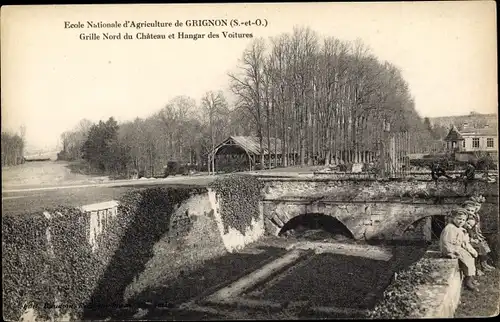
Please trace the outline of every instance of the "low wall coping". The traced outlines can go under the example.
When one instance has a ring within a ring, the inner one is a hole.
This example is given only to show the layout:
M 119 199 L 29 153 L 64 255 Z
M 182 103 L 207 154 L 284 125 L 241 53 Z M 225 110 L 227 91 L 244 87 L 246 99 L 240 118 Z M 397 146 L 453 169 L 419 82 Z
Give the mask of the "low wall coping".
M 407 178 L 376 178 L 364 176 L 354 177 L 343 177 L 338 174 L 320 174 L 322 175 L 310 176 L 277 176 L 255 175 L 259 180 L 264 181 L 281 181 L 285 182 L 289 181 L 310 182 L 319 182 L 342 181 L 353 181 L 379 182 L 383 183 L 390 182 L 433 182 L 434 180 L 422 178 L 409 177 Z M 463 181 L 457 178 L 452 179 L 443 179 L 437 181 L 439 182 L 450 182 L 463 183 Z M 476 178 L 473 182 L 470 183 L 471 185 L 475 182 L 492 183 L 487 180 L 479 178 Z
M 413 317 L 422 318 L 452 318 L 459 302 L 461 291 L 461 278 L 457 259 L 442 258 L 439 251 L 427 251 L 422 259 L 431 259 L 433 263 L 438 266 L 431 276 L 433 281 L 417 287 L 416 293 L 419 298 L 419 312 Z
M 401 204 L 422 205 L 457 205 L 457 201 L 454 199 L 468 199 L 465 197 L 460 196 L 446 197 L 440 204 L 436 204 L 433 199 L 427 199 L 417 198 L 413 199 L 409 197 L 405 198 L 399 198 L 395 197 L 393 198 L 360 200 L 336 199 L 330 199 L 322 197 L 296 196 L 279 196 L 275 197 L 263 198 L 261 202 L 270 204 L 275 203 L 309 204 L 366 204 L 389 203 Z M 447 200 L 445 199 L 453 199 L 454 200 Z
M 97 211 L 106 209 L 113 208 L 117 207 L 119 203 L 115 200 L 111 200 L 111 201 L 102 202 L 93 204 L 85 205 L 80 207 L 82 211 L 87 212 Z

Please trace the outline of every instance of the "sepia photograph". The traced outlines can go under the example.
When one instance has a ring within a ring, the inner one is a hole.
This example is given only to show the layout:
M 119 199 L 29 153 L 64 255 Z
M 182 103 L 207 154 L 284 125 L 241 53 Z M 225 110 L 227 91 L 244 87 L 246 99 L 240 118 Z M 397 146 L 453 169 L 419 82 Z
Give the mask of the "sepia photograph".
M 240 320 L 359 319 L 404 319 L 490 317 L 500 314 L 500 259 L 498 161 L 498 86 L 496 1 L 402 1 L 398 2 L 325 2 L 57 5 L 7 5 L 0 8 L 3 320 L 9 321 Z

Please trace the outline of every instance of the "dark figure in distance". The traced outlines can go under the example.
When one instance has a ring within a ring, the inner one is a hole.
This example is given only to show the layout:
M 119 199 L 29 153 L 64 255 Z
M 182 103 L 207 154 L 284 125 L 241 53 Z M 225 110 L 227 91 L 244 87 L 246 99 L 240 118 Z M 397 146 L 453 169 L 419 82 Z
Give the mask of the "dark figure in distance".
M 470 162 L 469 161 L 465 170 L 461 176 L 462 179 L 463 177 L 464 183 L 464 187 L 466 193 L 467 191 L 468 183 L 473 181 L 475 178 L 475 166 Z
M 447 175 L 444 169 L 440 164 L 439 162 L 435 162 L 431 167 L 431 175 L 433 182 L 434 180 L 437 185 L 437 179 L 438 181 L 439 177 L 444 176 L 448 178 L 449 179 L 453 179 L 451 176 Z

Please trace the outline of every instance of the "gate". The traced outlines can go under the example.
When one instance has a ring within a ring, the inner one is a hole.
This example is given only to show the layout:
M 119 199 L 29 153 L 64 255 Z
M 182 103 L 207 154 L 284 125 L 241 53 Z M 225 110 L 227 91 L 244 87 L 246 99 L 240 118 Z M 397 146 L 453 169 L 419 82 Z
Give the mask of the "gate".
M 383 168 L 385 172 L 384 176 L 390 178 L 404 178 L 410 173 L 410 162 L 409 158 L 410 144 L 410 137 L 407 131 L 402 132 L 386 132 L 384 141 L 382 145 L 382 158 Z

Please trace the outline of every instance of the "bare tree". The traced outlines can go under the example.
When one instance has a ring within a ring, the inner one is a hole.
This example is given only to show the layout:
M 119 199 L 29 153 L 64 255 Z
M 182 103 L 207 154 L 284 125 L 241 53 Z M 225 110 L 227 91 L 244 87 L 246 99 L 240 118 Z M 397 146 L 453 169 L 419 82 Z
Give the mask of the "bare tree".
M 230 83 L 230 88 L 237 98 L 236 108 L 245 108 L 250 114 L 255 127 L 257 135 L 259 139 L 260 151 L 260 165 L 264 166 L 263 131 L 263 114 L 264 104 L 262 95 L 263 75 L 265 51 L 265 44 L 264 40 L 259 38 L 253 41 L 248 48 L 244 52 L 240 64 L 238 74 L 229 73 Z
M 216 92 L 210 91 L 205 93 L 202 99 L 202 105 L 203 116 L 208 119 L 208 125 L 210 136 L 210 142 L 211 144 L 210 153 L 213 153 L 217 140 L 217 134 L 221 134 L 222 130 L 226 124 L 220 124 L 223 123 L 228 123 L 223 121 L 227 117 L 229 113 L 228 105 L 222 91 Z M 215 156 L 210 154 L 209 167 L 209 174 L 211 171 L 215 171 Z

